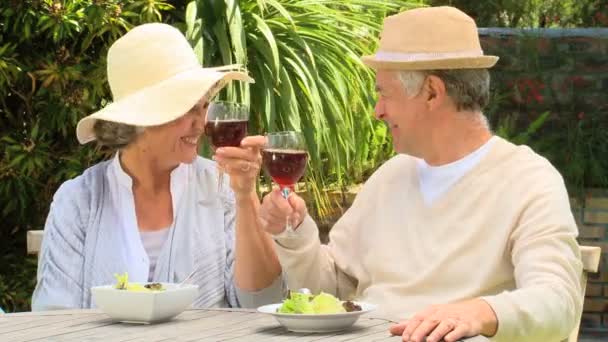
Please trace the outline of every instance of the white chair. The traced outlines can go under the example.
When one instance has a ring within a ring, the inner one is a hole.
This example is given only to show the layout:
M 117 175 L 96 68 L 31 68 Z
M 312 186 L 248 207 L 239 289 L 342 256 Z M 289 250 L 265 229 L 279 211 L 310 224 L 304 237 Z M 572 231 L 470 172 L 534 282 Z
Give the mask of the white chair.
M 42 230 L 29 230 L 27 233 L 27 253 L 31 255 L 35 255 L 39 254 L 41 247 L 44 231 Z
M 588 275 L 589 271 L 594 273 L 598 271 L 600 261 L 601 253 L 601 247 L 585 246 L 580 246 L 582 263 L 583 265 L 583 273 L 581 279 L 582 296 L 584 301 L 587 282 Z M 577 342 L 580 327 L 581 317 L 579 317 L 577 323 L 575 327 L 571 333 L 567 341 L 570 342 Z

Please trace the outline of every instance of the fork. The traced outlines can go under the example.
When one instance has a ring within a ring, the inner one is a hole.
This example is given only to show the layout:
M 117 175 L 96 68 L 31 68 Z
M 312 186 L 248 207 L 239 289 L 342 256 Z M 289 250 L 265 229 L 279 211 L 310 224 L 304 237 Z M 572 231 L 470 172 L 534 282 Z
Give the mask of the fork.
M 181 286 L 186 285 L 186 282 L 191 279 L 194 274 L 196 273 L 196 269 L 194 270 L 183 280 L 178 284 L 178 287 L 183 287 Z

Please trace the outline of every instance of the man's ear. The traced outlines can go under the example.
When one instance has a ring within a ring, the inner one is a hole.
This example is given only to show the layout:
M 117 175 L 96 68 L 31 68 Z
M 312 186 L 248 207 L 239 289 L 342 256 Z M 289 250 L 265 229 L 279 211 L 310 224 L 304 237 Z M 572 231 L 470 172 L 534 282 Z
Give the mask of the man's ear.
M 425 93 L 427 105 L 430 111 L 431 110 L 436 108 L 443 104 L 446 99 L 447 95 L 446 91 L 445 84 L 442 79 L 433 75 L 427 77 L 424 85 L 425 89 Z

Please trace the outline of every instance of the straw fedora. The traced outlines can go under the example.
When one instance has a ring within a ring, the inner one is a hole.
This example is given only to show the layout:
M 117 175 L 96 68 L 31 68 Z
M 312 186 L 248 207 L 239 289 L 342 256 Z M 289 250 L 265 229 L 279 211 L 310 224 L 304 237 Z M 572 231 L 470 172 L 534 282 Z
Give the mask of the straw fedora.
M 240 66 L 231 66 L 215 68 L 202 68 L 193 50 L 180 31 L 169 25 L 157 23 L 136 26 L 118 40 L 110 47 L 107 58 L 107 74 L 114 101 L 99 111 L 80 120 L 77 126 L 76 133 L 78 141 L 83 144 L 97 139 L 92 129 L 96 120 L 104 120 L 138 126 L 153 126 L 165 124 L 178 118 L 186 113 L 204 96 L 210 98 L 231 80 L 254 82 L 245 72 L 233 71 Z
M 477 27 L 473 19 L 461 11 L 453 7 L 443 6 L 439 7 L 418 8 L 406 11 L 386 18 L 380 40 L 379 48 L 375 55 L 365 56 L 361 60 L 367 65 L 375 69 L 412 70 L 463 69 L 474 68 L 490 68 L 496 64 L 499 57 L 484 55 L 479 40 Z

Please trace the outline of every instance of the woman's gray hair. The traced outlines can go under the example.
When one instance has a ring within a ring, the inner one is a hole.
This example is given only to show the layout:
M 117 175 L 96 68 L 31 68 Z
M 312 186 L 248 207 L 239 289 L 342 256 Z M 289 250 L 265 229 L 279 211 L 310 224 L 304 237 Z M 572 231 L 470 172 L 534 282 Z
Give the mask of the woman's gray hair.
M 490 75 L 487 69 L 456 69 L 452 70 L 405 71 L 399 72 L 398 76 L 406 92 L 413 97 L 419 93 L 426 78 L 431 75 L 438 77 L 444 82 L 447 94 L 454 102 L 458 110 L 477 111 L 481 111 L 489 104 L 490 90 Z
M 132 125 L 102 120 L 96 120 L 93 127 L 93 130 L 97 140 L 100 145 L 108 147 L 112 149 L 121 149 L 127 146 L 136 140 L 137 136 L 143 132 L 144 128 Z
M 93 127 L 93 130 L 97 140 L 100 145 L 114 149 L 121 149 L 127 146 L 136 140 L 136 138 L 146 129 L 143 127 L 102 120 L 96 120 Z M 214 84 L 201 98 L 197 103 L 209 103 L 213 97 L 219 93 L 228 81 L 222 79 Z

